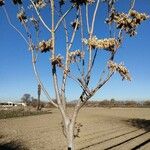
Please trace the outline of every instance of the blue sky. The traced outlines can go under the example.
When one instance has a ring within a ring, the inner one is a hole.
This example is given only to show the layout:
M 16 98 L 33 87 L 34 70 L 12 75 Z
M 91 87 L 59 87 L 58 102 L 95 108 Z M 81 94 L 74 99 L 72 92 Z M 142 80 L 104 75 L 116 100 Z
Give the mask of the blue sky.
M 150 35 L 150 21 L 145 21 L 140 25 L 138 29 L 138 33 L 135 37 L 131 38 L 126 35 L 124 42 L 116 56 L 115 61 L 119 62 L 123 61 L 129 70 L 132 77 L 132 81 L 122 81 L 120 76 L 116 73 L 114 77 L 92 98 L 96 100 L 99 99 L 109 99 L 113 98 L 126 100 L 127 99 L 134 99 L 138 100 L 145 99 L 150 99 Z M 37 83 L 34 77 L 31 62 L 31 56 L 26 45 L 19 35 L 7 24 L 6 18 L 2 9 L 0 7 L 0 43 L 1 47 L 0 62 L 0 100 L 6 99 L 12 99 L 17 100 L 21 98 L 24 93 L 29 93 L 36 98 L 37 95 Z M 53 95 L 52 81 L 50 76 L 49 57 L 49 53 L 44 55 L 40 55 L 40 61 L 38 64 L 41 76 L 44 83 L 48 91 Z M 105 5 L 101 5 L 97 17 L 97 21 L 95 27 L 96 30 L 94 32 L 98 34 L 98 37 L 108 37 L 108 27 L 104 22 L 104 11 L 106 10 Z M 76 99 L 80 93 L 80 89 L 72 81 L 67 84 L 68 91 L 67 93 L 68 99 Z M 150 14 L 150 0 L 137 0 L 136 2 L 135 9 L 141 12 L 145 12 Z M 13 8 L 11 3 L 8 3 L 6 7 L 9 13 L 12 17 L 13 22 L 16 26 L 21 27 L 16 19 L 15 9 Z M 129 0 L 120 0 L 117 4 L 119 10 L 127 11 L 129 7 Z M 93 81 L 97 79 L 99 68 L 101 69 L 101 64 L 97 63 L 105 60 L 102 58 L 101 60 L 101 54 L 99 54 L 95 69 L 95 73 L 93 75 Z M 58 44 L 58 48 L 61 49 L 61 45 L 63 45 L 63 36 L 61 28 L 57 40 Z M 42 38 L 46 39 L 50 35 L 46 33 L 42 34 L 41 32 Z M 44 19 L 49 23 L 46 16 Z M 70 19 L 74 18 L 72 13 Z M 46 100 L 46 99 L 43 94 L 42 98 Z M 75 44 L 74 48 L 78 48 Z M 88 13 L 92 14 L 92 11 Z

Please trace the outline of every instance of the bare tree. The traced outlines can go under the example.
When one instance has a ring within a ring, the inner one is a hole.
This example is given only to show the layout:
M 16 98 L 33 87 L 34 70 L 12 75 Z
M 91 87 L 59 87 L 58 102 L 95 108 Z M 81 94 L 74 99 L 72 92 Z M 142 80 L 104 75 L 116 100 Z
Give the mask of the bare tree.
M 114 62 L 115 56 L 121 45 L 126 34 L 130 36 L 136 35 L 137 26 L 149 17 L 144 13 L 140 13 L 134 10 L 135 0 L 131 0 L 131 5 L 127 13 L 118 12 L 115 6 L 116 0 L 57 0 L 30 0 L 26 1 L 20 0 L 12 0 L 14 8 L 18 9 L 17 17 L 21 24 L 21 28 L 25 28 L 26 36 L 12 23 L 6 8 L 6 1 L 0 0 L 0 5 L 3 9 L 9 23 L 20 35 L 27 44 L 31 53 L 33 69 L 37 80 L 47 98 L 55 107 L 59 109 L 62 117 L 62 124 L 63 132 L 66 138 L 68 150 L 74 150 L 74 138 L 78 136 L 80 125 L 76 123 L 77 116 L 79 111 L 92 96 L 108 82 L 115 72 L 118 72 L 124 81 L 124 79 L 130 80 L 129 72 L 123 63 L 118 64 Z M 53 84 L 56 102 L 54 102 L 48 92 L 45 88 L 40 78 L 37 68 L 37 61 L 39 61 L 39 51 L 43 54 L 49 52 L 50 65 L 52 72 L 51 77 L 53 80 Z M 73 111 L 70 115 L 66 107 L 66 84 L 68 80 L 73 80 L 82 90 L 78 100 Z M 107 12 L 102 12 L 108 15 L 105 21 L 109 28 L 109 37 L 102 39 L 98 38 L 95 31 L 95 26 L 97 18 L 97 14 L 100 10 L 99 5 L 103 5 L 103 3 L 107 4 L 108 10 Z M 101 75 L 97 75 L 98 80 L 94 87 L 91 87 L 92 77 L 95 64 L 99 51 L 105 51 L 108 53 L 104 68 L 100 71 Z M 49 33 L 49 38 L 41 40 L 40 31 Z M 64 39 L 59 40 L 59 31 L 63 28 L 64 32 Z M 58 54 L 58 45 L 63 42 L 66 47 L 62 46 L 62 50 L 61 54 Z M 59 82 L 58 75 L 59 71 L 59 78 L 62 77 L 62 82 Z M 79 73 L 74 74 L 72 70 L 76 70 Z M 44 19 L 47 18 L 51 23 L 51 25 Z M 73 44 L 76 44 L 77 50 L 74 48 Z M 74 19 L 69 23 L 70 17 Z M 50 11 L 50 13 L 46 12 Z
M 21 101 L 27 104 L 28 105 L 30 105 L 31 101 L 31 99 L 32 99 L 30 94 L 24 94 L 21 99 Z

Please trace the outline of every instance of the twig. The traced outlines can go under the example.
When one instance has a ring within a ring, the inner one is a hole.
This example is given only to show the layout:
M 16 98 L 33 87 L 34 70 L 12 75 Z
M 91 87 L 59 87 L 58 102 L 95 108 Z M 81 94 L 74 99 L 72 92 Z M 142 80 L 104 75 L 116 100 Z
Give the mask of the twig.
M 123 40 L 123 35 L 122 37 L 123 32 L 123 28 L 122 27 L 119 31 L 118 35 L 118 39 L 120 43 L 121 44 Z M 127 16 L 131 15 L 130 14 L 130 11 L 134 8 L 135 2 L 135 0 L 132 0 L 131 2 L 131 6 L 128 12 Z M 114 56 L 117 51 L 117 48 L 116 51 L 113 53 L 112 54 L 110 58 L 110 60 L 113 60 L 114 58 Z
M 100 0 L 97 0 L 97 2 L 94 12 L 93 16 L 91 29 L 90 32 L 89 38 L 91 38 L 93 33 L 95 20 L 97 12 L 99 6 Z M 90 45 L 89 50 L 89 58 L 88 67 L 88 71 L 86 76 L 89 78 L 89 73 L 91 69 L 92 63 L 92 48 Z M 89 82 L 89 81 L 88 80 L 88 82 Z
M 90 79 L 90 74 L 94 65 L 96 59 L 97 53 L 98 50 L 96 48 L 95 52 L 91 65 L 85 78 L 86 79 L 87 79 L 86 83 L 88 84 L 88 83 Z
M 36 12 L 36 13 L 38 16 L 40 20 L 45 27 L 50 33 L 51 31 L 51 30 L 46 24 L 42 18 L 40 14 L 33 1 L 34 0 L 30 0 L 30 1 L 32 4 Z
M 67 76 L 65 72 L 65 70 L 68 70 L 68 51 L 69 53 L 68 48 L 69 40 L 68 36 L 68 32 L 67 27 L 66 20 L 64 17 L 62 21 L 65 33 L 66 43 L 66 56 L 65 67 L 63 71 L 62 83 L 61 90 L 61 98 L 64 109 L 65 110 L 66 110 L 66 106 L 65 93 L 66 84 Z M 61 6 L 60 9 L 60 14 L 58 12 L 59 16 L 61 14 L 62 15 L 63 15 L 61 10 Z M 56 12 L 56 9 L 55 10 Z
M 21 36 L 28 46 L 30 45 L 24 35 L 13 25 L 8 14 L 6 9 L 4 5 L 3 8 L 3 9 L 5 13 L 7 20 L 10 26 L 12 26 L 13 29 L 14 27 L 14 31 L 15 29 L 17 33 L 18 32 L 20 36 Z
M 88 34 L 90 30 L 89 29 L 89 21 L 88 8 L 88 2 L 86 5 L 86 20 L 87 28 Z
M 95 20 L 97 12 L 99 6 L 100 0 L 97 0 L 97 2 L 93 16 L 92 24 L 90 34 L 90 36 L 92 36 L 94 28 Z
M 135 0 L 132 0 L 131 2 L 131 6 L 129 11 L 133 9 L 135 4 Z
M 68 49 L 69 51 L 71 49 L 75 36 L 77 30 L 78 24 L 76 24 L 74 29 L 72 35 Z M 79 11 L 77 14 L 78 17 L 78 15 Z M 79 18 L 77 17 L 77 19 Z
M 40 81 L 40 77 L 35 64 L 34 59 L 34 54 L 32 49 L 31 53 L 32 51 L 32 61 L 33 59 L 32 64 L 35 76 L 38 82 L 41 86 L 41 88 L 46 96 L 50 102 L 51 103 L 57 108 L 58 108 L 58 105 L 52 101 L 52 99 L 45 88 L 41 80 Z
M 79 8 L 80 13 L 80 17 L 81 31 L 81 41 L 82 39 L 81 43 L 82 45 L 82 49 L 81 49 L 83 53 L 84 51 L 84 46 L 83 42 L 84 34 L 83 26 L 82 15 L 82 10 L 80 6 Z M 84 78 L 84 67 L 85 59 L 83 57 L 82 62 L 82 78 Z
M 103 85 L 107 83 L 108 80 L 109 82 L 109 80 L 112 76 L 114 73 L 115 72 L 110 72 L 112 73 L 109 73 L 107 77 L 103 82 L 99 82 L 97 86 L 93 89 L 91 93 L 92 93 L 92 95 L 96 93 Z
M 76 5 L 74 5 L 70 7 L 64 14 L 57 23 L 55 27 L 54 31 L 56 31 L 63 20 L 66 16 L 75 6 Z
M 51 97 L 50 96 L 44 86 L 41 80 L 38 72 L 35 64 L 36 62 L 36 60 L 34 59 L 36 59 L 34 55 L 34 50 L 32 46 L 33 45 L 31 35 L 31 33 L 30 33 L 28 28 L 25 23 L 23 23 L 25 30 L 27 34 L 29 40 L 29 44 L 31 49 L 32 59 L 32 64 L 35 76 L 38 82 L 41 86 L 41 88 L 50 102 L 56 107 L 58 107 L 58 105 L 52 101 Z

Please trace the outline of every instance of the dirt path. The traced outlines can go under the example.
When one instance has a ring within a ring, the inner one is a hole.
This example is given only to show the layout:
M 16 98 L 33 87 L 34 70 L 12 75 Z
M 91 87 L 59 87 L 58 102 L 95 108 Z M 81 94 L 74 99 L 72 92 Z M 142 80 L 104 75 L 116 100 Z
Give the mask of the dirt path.
M 75 142 L 76 144 L 76 149 L 81 150 L 103 150 L 103 149 L 107 150 L 111 149 L 112 150 L 128 150 L 132 149 L 133 150 L 139 149 L 150 150 L 150 109 L 146 109 L 140 108 L 141 109 L 133 108 L 124 109 L 118 108 L 109 109 L 105 108 L 86 108 L 81 111 L 78 121 L 83 124 L 81 131 L 80 138 L 77 138 Z M 1 148 L 5 148 L 5 150 L 19 150 L 23 149 L 34 150 L 65 150 L 66 142 L 61 130 L 60 124 L 61 120 L 61 116 L 60 116 L 58 111 L 54 109 L 52 114 L 48 114 L 44 115 L 19 118 L 6 119 L 0 120 L 0 150 L 4 150 Z

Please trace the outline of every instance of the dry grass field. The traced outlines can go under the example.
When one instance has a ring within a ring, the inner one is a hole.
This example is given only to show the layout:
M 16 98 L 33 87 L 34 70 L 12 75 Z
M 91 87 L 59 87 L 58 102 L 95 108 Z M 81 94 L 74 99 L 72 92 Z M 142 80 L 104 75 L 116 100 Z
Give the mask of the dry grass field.
M 77 121 L 84 125 L 83 126 L 80 133 L 80 137 L 75 140 L 76 149 L 79 150 L 132 150 L 140 149 L 143 150 L 150 150 L 150 108 L 89 108 L 85 108 L 81 110 Z M 24 149 L 29 150 L 65 150 L 65 140 L 62 134 L 62 130 L 60 126 L 61 121 L 61 117 L 59 113 L 56 109 L 51 109 L 52 114 L 41 115 L 16 118 L 4 119 L 0 119 L 0 150 L 20 150 Z

